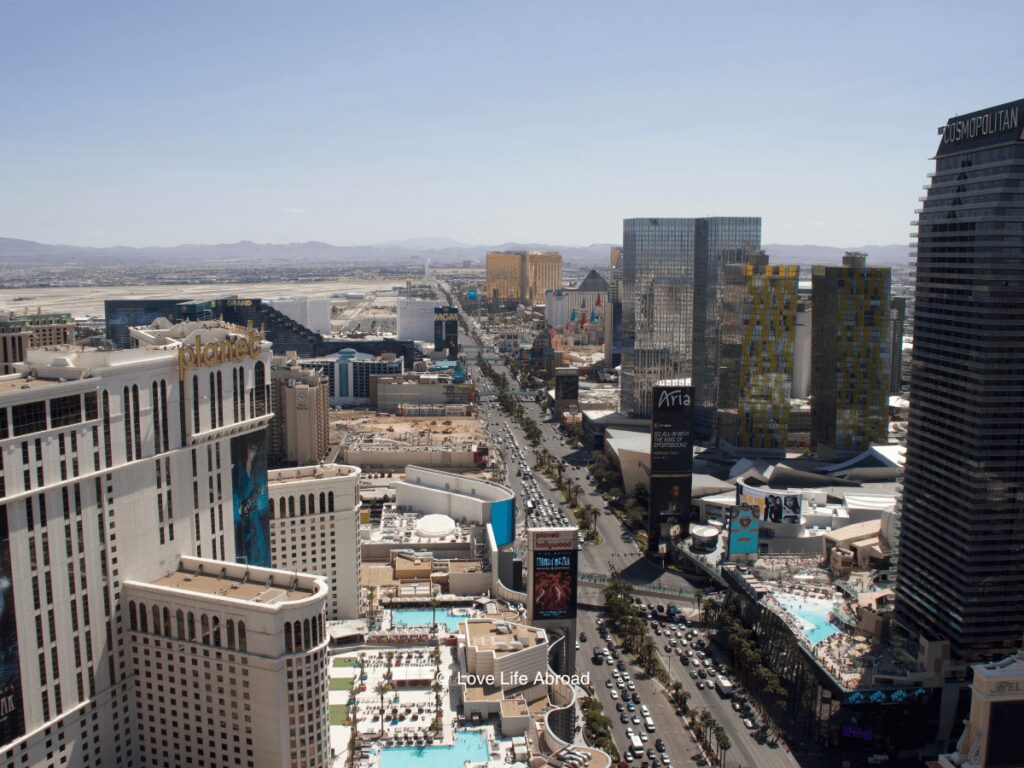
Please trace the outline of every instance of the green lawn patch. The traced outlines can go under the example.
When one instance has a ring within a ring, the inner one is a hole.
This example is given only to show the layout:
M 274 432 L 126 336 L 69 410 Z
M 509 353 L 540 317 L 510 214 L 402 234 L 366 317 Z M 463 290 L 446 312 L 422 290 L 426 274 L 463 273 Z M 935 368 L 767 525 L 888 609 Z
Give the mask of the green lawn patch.
M 330 705 L 330 725 L 344 725 L 348 715 L 348 707 L 344 705 Z
M 333 667 L 352 667 L 356 666 L 358 659 L 350 657 L 335 657 L 333 660 Z
M 340 690 L 350 690 L 353 688 L 354 678 L 330 678 L 329 690 L 335 691 Z

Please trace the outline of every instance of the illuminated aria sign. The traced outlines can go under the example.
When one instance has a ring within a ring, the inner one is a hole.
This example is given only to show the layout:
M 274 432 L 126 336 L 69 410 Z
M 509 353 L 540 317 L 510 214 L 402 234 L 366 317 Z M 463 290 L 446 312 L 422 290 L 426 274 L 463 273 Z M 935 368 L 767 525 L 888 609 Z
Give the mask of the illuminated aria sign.
M 245 337 L 240 336 L 233 339 L 203 343 L 198 333 L 192 346 L 181 346 L 178 351 L 179 375 L 180 380 L 184 380 L 186 373 L 193 368 L 214 366 L 224 363 L 259 358 L 264 338 L 262 332 L 249 328 Z

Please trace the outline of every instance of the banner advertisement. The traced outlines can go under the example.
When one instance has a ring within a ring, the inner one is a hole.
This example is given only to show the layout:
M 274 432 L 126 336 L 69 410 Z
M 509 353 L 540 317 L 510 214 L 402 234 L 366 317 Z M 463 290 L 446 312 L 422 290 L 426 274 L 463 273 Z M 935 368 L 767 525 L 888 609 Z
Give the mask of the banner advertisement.
M 232 480 L 236 560 L 253 566 L 270 567 L 270 525 L 267 471 L 267 449 L 265 437 L 262 433 L 252 433 L 231 439 Z
M 574 548 L 563 550 L 534 550 L 532 559 L 533 577 L 533 619 L 573 619 L 576 615 L 577 583 L 577 552 Z
M 737 505 L 755 507 L 759 509 L 761 520 L 772 523 L 799 523 L 801 518 L 802 494 L 789 494 L 769 488 L 761 488 L 749 486 L 739 483 L 737 487 Z
M 16 621 L 7 516 L 0 513 L 0 743 L 7 744 L 25 734 L 24 713 L 20 673 L 19 652 Z
M 738 506 L 732 508 L 729 523 L 728 553 L 730 557 L 737 555 L 756 554 L 758 550 L 759 534 L 761 510 L 755 506 Z

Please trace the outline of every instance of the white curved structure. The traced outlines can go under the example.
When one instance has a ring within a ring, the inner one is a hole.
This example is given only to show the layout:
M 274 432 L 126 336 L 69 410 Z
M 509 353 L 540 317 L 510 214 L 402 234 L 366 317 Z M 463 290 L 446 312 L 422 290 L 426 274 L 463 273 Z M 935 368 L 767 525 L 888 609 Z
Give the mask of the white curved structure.
M 442 514 L 428 514 L 421 518 L 417 523 L 416 530 L 417 534 L 425 538 L 442 538 L 452 535 L 455 531 L 457 526 L 454 520 L 449 516 Z

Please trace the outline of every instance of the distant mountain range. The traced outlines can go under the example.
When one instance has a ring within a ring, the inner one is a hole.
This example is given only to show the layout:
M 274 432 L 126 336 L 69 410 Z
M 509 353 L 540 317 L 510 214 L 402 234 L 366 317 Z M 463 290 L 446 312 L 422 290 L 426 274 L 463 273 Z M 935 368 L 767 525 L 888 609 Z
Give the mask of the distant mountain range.
M 0 265 L 30 267 L 140 265 L 151 260 L 205 263 L 260 262 L 294 263 L 298 261 L 355 263 L 371 261 L 395 263 L 428 260 L 435 265 L 464 259 L 482 264 L 486 253 L 493 250 L 556 250 L 562 254 L 567 264 L 583 266 L 608 266 L 611 244 L 604 243 L 585 246 L 569 246 L 538 243 L 505 243 L 494 245 L 472 245 L 441 237 L 427 237 L 408 240 L 397 240 L 373 245 L 339 246 L 317 241 L 282 244 L 269 244 L 244 241 L 227 244 L 188 244 L 166 247 L 131 247 L 119 246 L 96 248 L 68 245 L 45 244 L 26 240 L 0 238 Z M 839 264 L 845 250 L 865 251 L 869 256 L 869 264 L 886 265 L 909 265 L 910 247 L 903 245 L 872 245 L 845 248 L 811 245 L 765 244 L 772 263 L 809 264 Z

